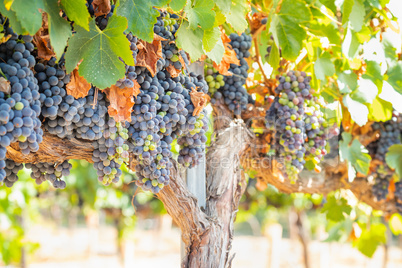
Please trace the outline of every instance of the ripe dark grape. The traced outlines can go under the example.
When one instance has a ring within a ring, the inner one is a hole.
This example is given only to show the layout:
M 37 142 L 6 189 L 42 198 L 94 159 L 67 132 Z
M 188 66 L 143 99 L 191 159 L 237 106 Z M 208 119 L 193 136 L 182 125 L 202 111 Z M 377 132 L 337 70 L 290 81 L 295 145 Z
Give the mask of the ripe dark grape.
M 229 37 L 231 40 L 230 44 L 235 52 L 240 64 L 241 65 L 231 64 L 229 71 L 233 74 L 230 76 L 224 76 L 222 83 L 219 76 L 208 61 L 206 63 L 205 72 L 206 78 L 209 83 L 210 91 L 212 98 L 211 102 L 213 105 L 216 101 L 221 99 L 235 115 L 240 115 L 242 110 L 245 110 L 249 101 L 249 95 L 245 87 L 244 87 L 246 79 L 248 75 L 247 72 L 249 68 L 246 60 L 250 55 L 249 49 L 251 48 L 251 37 L 243 33 L 240 36 L 233 32 Z
M 32 164 L 30 163 L 25 165 L 27 169 L 31 169 L 31 178 L 36 180 L 35 181 L 38 185 L 43 182 L 48 181 L 52 183 L 53 187 L 63 189 L 66 187 L 66 183 L 62 179 L 63 176 L 69 176 L 72 166 L 67 160 L 60 163 L 45 163 L 47 162 L 41 163 Z
M 307 76 L 304 72 L 295 71 L 291 71 L 279 78 L 279 84 L 275 90 L 278 96 L 274 98 L 272 104 L 266 113 L 266 125 L 268 129 L 275 130 L 274 141 L 274 146 L 277 156 L 283 159 L 283 169 L 286 177 L 292 181 L 296 181 L 299 173 L 303 170 L 307 160 L 319 171 L 318 165 L 323 157 L 327 152 L 325 148 L 328 139 L 330 139 L 336 131 L 331 132 L 329 126 L 325 119 L 321 109 L 325 105 L 319 98 L 313 95 L 309 83 L 311 78 Z

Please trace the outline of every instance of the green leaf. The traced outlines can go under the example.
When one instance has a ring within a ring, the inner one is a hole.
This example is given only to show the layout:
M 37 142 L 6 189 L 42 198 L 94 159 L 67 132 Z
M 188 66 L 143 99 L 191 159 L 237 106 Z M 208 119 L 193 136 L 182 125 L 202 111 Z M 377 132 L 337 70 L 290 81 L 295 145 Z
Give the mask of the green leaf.
M 306 31 L 297 24 L 286 19 L 285 18 L 275 14 L 272 18 L 271 27 L 270 31 L 271 31 L 274 37 L 276 45 L 282 49 L 282 56 L 289 60 L 295 60 L 298 56 L 302 47 L 302 43 L 306 36 Z
M 402 216 L 398 213 L 394 213 L 391 217 L 389 221 L 389 226 L 392 232 L 395 236 L 402 234 Z
M 198 28 L 194 30 L 193 30 L 189 27 L 189 23 L 187 21 L 183 21 L 183 22 L 176 34 L 176 41 L 177 45 L 189 54 L 192 60 L 194 61 L 198 59 L 202 56 L 204 52 L 203 51 L 202 43 L 204 32 L 202 29 Z
M 312 19 L 312 15 L 309 8 L 307 7 L 305 2 L 300 0 L 283 0 L 281 6 L 281 8 L 278 14 L 280 16 L 282 16 L 286 18 L 290 21 L 292 21 L 298 24 L 305 22 L 307 22 Z
M 333 76 L 335 73 L 335 69 L 334 65 L 331 60 L 331 56 L 328 52 L 324 52 L 316 61 L 314 65 L 314 69 L 316 77 L 321 80 L 325 82 L 326 80 L 326 76 Z
M 50 38 L 50 42 L 55 53 L 59 60 L 62 55 L 67 45 L 67 40 L 72 36 L 71 28 L 70 24 L 65 19 L 61 18 L 59 14 L 60 12 L 60 8 L 58 4 L 58 0 L 44 0 L 44 9 L 48 14 L 49 18 L 48 19 L 49 32 Z
M 348 28 L 342 44 L 342 53 L 345 54 L 348 59 L 354 59 L 359 49 L 360 45 L 360 43 L 355 32 L 349 28 Z
M 365 13 L 365 9 L 364 4 L 360 1 L 362 0 L 354 0 L 354 4 L 352 8 L 352 10 L 349 17 L 350 22 L 350 26 L 357 32 L 359 32 L 362 28 L 364 21 Z
M 22 26 L 20 21 L 18 20 L 15 12 L 11 10 L 7 10 L 5 6 L 0 4 L 0 11 L 2 15 L 7 17 L 9 21 L 11 28 L 12 26 L 13 31 L 19 34 L 28 34 L 28 31 L 24 28 Z
M 376 97 L 373 101 L 371 105 L 369 105 L 369 115 L 368 117 L 370 120 L 380 122 L 380 121 L 384 122 L 390 120 L 392 117 L 393 110 L 392 105 L 391 103 L 384 100 L 378 97 Z
M 387 71 L 388 77 L 388 83 L 392 85 L 396 91 L 402 94 L 402 78 L 401 80 L 402 74 L 402 61 L 398 61 L 396 65 L 395 65 Z
M 372 223 L 369 230 L 364 230 L 358 240 L 353 243 L 356 248 L 362 253 L 366 256 L 371 258 L 379 245 L 386 242 L 386 227 L 384 224 L 380 223 Z
M 60 2 L 69 19 L 75 23 L 88 31 L 89 31 L 89 27 L 90 15 L 86 6 L 86 0 L 61 0 Z
M 225 49 L 221 38 L 219 38 L 219 39 L 215 46 L 210 52 L 206 52 L 206 54 L 210 59 L 218 64 L 220 64 L 224 53 L 225 51 Z
M 68 73 L 72 71 L 82 59 L 82 61 L 79 67 L 79 74 L 85 78 L 88 82 L 101 89 L 107 88 L 116 83 L 116 81 L 124 76 L 125 70 L 125 65 L 120 58 L 128 65 L 134 66 L 134 61 L 130 48 L 130 44 L 124 33 L 127 27 L 127 20 L 119 16 L 112 16 L 109 20 L 106 30 L 102 31 L 96 26 L 94 19 L 89 24 L 89 32 L 79 26 L 75 26 L 76 32 L 70 39 L 68 43 L 68 49 L 65 56 L 66 60 L 66 69 Z
M 351 144 L 352 139 L 352 135 L 346 132 L 342 132 L 342 141 L 339 142 L 340 154 L 341 161 L 348 161 L 349 167 L 353 167 L 356 171 L 366 175 L 368 174 L 371 158 L 366 148 L 355 138 Z M 348 172 L 349 170 L 351 168 L 348 168 Z
M 169 5 L 172 10 L 177 12 L 182 10 L 186 4 L 187 2 L 187 0 L 172 0 Z
M 160 15 L 159 11 L 152 7 L 162 7 L 167 4 L 168 4 L 169 0 L 120 0 L 120 5 L 116 9 L 116 15 L 121 16 L 127 18 L 128 22 L 128 26 L 127 31 L 131 33 L 139 38 L 148 42 L 152 42 L 154 34 L 153 29 L 154 25 L 157 21 L 157 17 Z
M 226 15 L 229 14 L 231 7 L 232 1 L 230 0 L 215 0 L 215 3 L 219 8 L 222 12 L 222 14 Z
M 274 69 L 272 70 L 277 70 L 278 66 L 279 68 L 280 57 L 280 53 L 278 48 L 274 42 L 271 46 L 271 49 L 268 60 L 269 65 Z
M 245 18 L 247 10 L 247 0 L 240 0 L 236 1 L 232 1 L 232 4 L 230 9 L 230 13 L 226 15 L 227 21 L 233 28 L 235 31 L 242 32 L 247 28 L 248 24 L 246 18 Z
M 211 29 L 214 25 L 215 17 L 215 12 L 212 10 L 214 6 L 214 2 L 211 0 L 197 0 L 196 2 L 195 0 L 195 5 L 192 5 L 191 1 L 189 1 L 184 10 L 186 12 L 189 24 L 192 29 L 196 29 L 199 25 L 205 30 Z
M 306 36 L 306 30 L 299 26 L 299 25 L 311 19 L 311 14 L 310 10 L 306 7 L 305 3 L 299 0 L 294 1 L 290 0 L 284 0 L 281 5 L 281 9 L 278 14 L 273 15 L 270 27 L 270 31 L 273 35 L 277 46 L 281 48 L 283 57 L 289 60 L 295 60 L 299 54 L 302 47 L 302 43 Z
M 390 168 L 395 169 L 396 172 L 400 179 L 402 179 L 402 146 L 401 144 L 397 144 L 390 147 L 389 147 L 388 151 L 386 154 L 386 162 Z
M 333 14 L 336 14 L 337 9 L 333 0 L 320 0 L 321 3 L 333 12 Z
M 349 70 L 348 70 L 338 74 L 338 85 L 341 93 L 349 93 L 353 91 L 357 88 L 357 75 L 353 72 Z
M 354 0 L 344 0 L 342 7 L 342 25 L 344 25 L 348 20 L 353 8 L 354 2 Z
M 345 216 L 344 214 L 350 215 L 351 210 L 352 212 L 352 207 L 348 204 L 346 199 L 344 198 L 337 199 L 332 195 L 327 197 L 327 201 L 322 208 L 321 212 L 326 213 L 326 218 L 333 221 L 337 222 L 345 220 Z
M 384 81 L 381 92 L 379 95 L 380 98 L 388 102 L 392 103 L 394 109 L 400 113 L 402 113 L 402 105 L 400 105 L 402 102 L 402 94 L 398 93 L 388 82 Z
M 20 22 L 22 28 L 26 30 L 29 34 L 33 35 L 41 28 L 42 22 L 42 15 L 39 9 L 43 9 L 44 5 L 42 0 L 28 0 L 30 1 L 22 0 L 14 0 L 11 5 L 11 10 L 15 12 L 17 18 Z
M 355 100 L 361 103 L 364 103 L 371 104 L 376 97 L 378 93 L 378 89 L 377 87 L 371 80 L 362 78 L 358 80 L 358 86 L 356 90 L 352 92 L 351 97 Z
M 350 94 L 344 96 L 343 101 L 344 106 L 347 108 L 351 115 L 351 118 L 360 126 L 362 126 L 366 124 L 368 119 L 368 114 L 369 112 L 367 106 L 351 98 Z
M 381 68 L 378 62 L 372 61 L 366 61 L 366 73 L 361 77 L 363 78 L 367 78 L 374 82 L 378 88 L 379 89 L 383 88 L 382 87 L 383 77 L 381 73 Z
M 217 27 L 207 30 L 204 31 L 203 40 L 202 39 L 203 45 L 203 49 L 206 51 L 204 52 L 209 52 L 214 48 L 221 36 L 221 33 L 218 27 Z

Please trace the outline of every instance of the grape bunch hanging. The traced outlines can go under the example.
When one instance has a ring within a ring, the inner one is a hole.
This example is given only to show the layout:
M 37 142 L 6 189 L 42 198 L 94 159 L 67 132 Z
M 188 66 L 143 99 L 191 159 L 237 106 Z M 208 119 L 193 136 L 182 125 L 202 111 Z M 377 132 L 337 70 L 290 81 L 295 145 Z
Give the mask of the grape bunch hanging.
M 275 99 L 266 113 L 266 127 L 274 132 L 273 143 L 273 148 L 283 167 L 284 175 L 293 182 L 297 180 L 299 174 L 304 168 L 307 162 L 313 166 L 316 171 L 320 170 L 319 164 L 323 158 L 327 153 L 326 149 L 327 140 L 339 133 L 337 128 L 328 124 L 321 109 L 324 107 L 323 101 L 313 94 L 315 92 L 311 89 L 310 82 L 311 78 L 304 72 L 294 71 L 290 71 L 279 78 L 279 83 L 274 92 L 279 95 Z
M 162 58 L 158 59 L 156 72 L 153 76 L 145 66 L 126 66 L 125 77 L 116 81 L 115 86 L 121 89 L 134 87 L 138 82 L 140 93 L 135 97 L 130 120 L 126 121 L 118 121 L 109 115 L 110 101 L 106 93 L 94 87 L 89 90 L 87 96 L 78 99 L 68 94 L 67 86 L 70 82 L 72 74 L 66 74 L 63 56 L 58 62 L 54 57 L 47 60 L 39 57 L 31 36 L 22 36 L 13 32 L 6 17 L 1 17 L 1 21 L 4 26 L 4 34 L 11 37 L 0 45 L 0 68 L 6 80 L 10 82 L 10 93 L 0 92 L 0 181 L 10 188 L 18 179 L 17 173 L 24 165 L 7 158 L 7 147 L 16 142 L 24 155 L 38 151 L 45 131 L 62 139 L 78 139 L 92 142 L 93 151 L 92 161 L 100 182 L 106 185 L 117 182 L 122 174 L 121 167 L 134 159 L 137 178 L 135 182 L 139 187 L 157 193 L 165 186 L 169 184 L 170 169 L 172 165 L 172 143 L 176 141 L 180 148 L 177 162 L 186 167 L 194 167 L 205 152 L 206 133 L 208 126 L 206 111 L 197 109 L 192 100 L 193 94 L 208 94 L 208 84 L 201 76 L 186 72 L 183 65 L 189 63 L 184 52 L 179 50 L 175 44 L 175 34 L 179 27 L 177 22 L 178 16 L 160 10 L 160 14 L 154 27 L 154 33 L 162 37 Z M 31 177 L 39 184 L 48 181 L 56 188 L 66 188 L 66 183 L 62 177 L 68 175 L 72 166 L 66 161 L 59 162 L 43 162 L 26 164 L 25 168 L 31 169 Z M 135 63 L 139 52 L 137 45 L 140 40 L 128 31 L 127 36 Z M 100 30 L 105 29 L 114 10 L 114 5 L 108 14 L 96 17 L 95 21 Z M 96 11 L 91 1 L 87 1 L 87 6 L 91 15 L 95 18 Z M 173 75 L 168 71 L 173 67 L 178 74 Z
M 248 75 L 247 72 L 249 68 L 246 60 L 250 55 L 249 49 L 251 48 L 251 36 L 244 33 L 240 35 L 233 33 L 229 37 L 231 41 L 229 43 L 235 52 L 236 56 L 241 65 L 231 64 L 228 71 L 232 74 L 230 75 L 222 75 L 212 66 L 212 62 L 209 58 L 205 62 L 205 78 L 209 86 L 209 93 L 212 97 L 211 102 L 213 105 L 218 100 L 222 100 L 235 115 L 240 115 L 242 111 L 246 109 L 251 97 L 247 92 L 247 90 L 244 86 Z

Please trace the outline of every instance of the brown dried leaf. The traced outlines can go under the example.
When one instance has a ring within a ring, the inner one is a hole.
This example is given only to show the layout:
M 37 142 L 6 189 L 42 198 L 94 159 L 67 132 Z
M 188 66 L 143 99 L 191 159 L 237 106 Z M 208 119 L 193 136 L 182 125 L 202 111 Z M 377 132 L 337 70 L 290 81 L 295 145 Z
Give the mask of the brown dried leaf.
M 6 94 L 10 94 L 11 90 L 11 87 L 10 82 L 3 77 L 0 77 L 0 91 Z
M 66 85 L 67 93 L 77 99 L 80 98 L 87 96 L 89 91 L 91 87 L 91 84 L 87 82 L 85 78 L 79 75 L 78 71 L 78 67 L 76 67 L 73 71 L 70 76 L 70 82 Z
M 232 48 L 230 44 L 229 45 L 230 40 L 227 35 L 223 32 L 221 34 L 221 38 L 223 42 L 225 49 L 225 51 L 221 62 L 219 65 L 214 62 L 213 61 L 213 66 L 221 75 L 229 76 L 233 74 L 228 71 L 229 67 L 230 69 L 230 64 L 233 64 L 240 65 L 240 61 L 237 59 L 235 51 Z
M 134 81 L 134 87 L 129 88 L 127 87 L 122 89 L 114 85 L 104 90 L 110 102 L 108 110 L 109 115 L 113 117 L 117 121 L 131 121 L 131 114 L 134 103 L 134 99 L 140 92 L 140 86 L 137 81 Z
M 37 47 L 38 55 L 38 57 L 46 60 L 50 60 L 51 58 L 55 56 L 55 54 L 50 44 L 50 39 L 48 27 L 48 18 L 46 12 L 42 13 L 42 26 L 38 32 L 34 35 L 33 40 L 34 45 Z
M 94 0 L 92 3 L 95 14 L 95 16 L 98 16 L 107 15 L 111 10 L 110 0 Z
M 191 100 L 194 106 L 193 116 L 198 116 L 205 107 L 210 99 L 208 95 L 202 92 L 198 92 L 194 87 L 190 93 Z
M 162 58 L 163 57 L 162 52 L 162 46 L 161 41 L 167 40 L 158 35 L 154 34 L 154 39 L 152 43 L 148 43 L 148 42 L 141 40 L 139 40 L 137 47 L 139 50 L 137 57 L 137 61 L 136 65 L 146 67 L 150 72 L 152 76 L 154 76 L 156 72 L 158 59 Z

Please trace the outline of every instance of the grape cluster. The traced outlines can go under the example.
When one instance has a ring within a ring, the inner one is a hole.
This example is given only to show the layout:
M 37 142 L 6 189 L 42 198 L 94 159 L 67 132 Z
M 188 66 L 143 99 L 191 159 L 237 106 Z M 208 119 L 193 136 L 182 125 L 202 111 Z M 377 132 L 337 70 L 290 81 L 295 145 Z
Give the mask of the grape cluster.
M 6 159 L 5 162 L 5 167 L 3 167 L 5 172 L 5 178 L 3 182 L 8 187 L 14 186 L 13 185 L 18 179 L 17 173 L 23 168 L 23 164 L 14 162 L 14 161 L 10 159 Z
M 93 86 L 89 91 L 87 96 L 77 99 L 67 93 L 66 87 L 70 80 L 70 75 L 66 74 L 63 56 L 57 63 L 55 57 L 48 60 L 40 60 L 37 64 L 30 52 L 35 53 L 30 37 L 15 37 L 0 45 L 0 55 L 5 63 L 0 63 L 0 67 L 11 83 L 12 91 L 10 96 L 0 92 L 0 180 L 9 186 L 18 179 L 16 174 L 22 165 L 9 160 L 5 161 L 6 148 L 12 142 L 18 141 L 23 153 L 38 150 L 43 133 L 40 127 L 42 121 L 44 130 L 61 138 L 89 140 L 94 148 L 92 157 L 99 181 L 106 185 L 118 181 L 122 173 L 120 166 L 134 158 L 137 164 L 136 169 L 137 179 L 136 184 L 144 189 L 157 193 L 168 184 L 173 155 L 171 151 L 175 139 L 180 148 L 178 162 L 187 167 L 194 167 L 205 152 L 206 133 L 208 126 L 206 111 L 193 106 L 191 95 L 197 92 L 208 93 L 208 85 L 201 75 L 186 72 L 181 62 L 188 63 L 187 57 L 175 44 L 175 34 L 179 26 L 177 22 L 178 17 L 161 10 L 160 14 L 154 28 L 155 33 L 166 39 L 162 41 L 162 58 L 158 60 L 157 72 L 153 77 L 147 68 L 138 66 L 126 66 L 125 76 L 114 84 L 120 88 L 132 88 L 136 82 L 140 87 L 140 93 L 135 97 L 130 122 L 118 122 L 108 115 L 109 101 L 106 94 Z M 67 160 L 63 162 L 43 162 L 25 165 L 32 170 L 31 176 L 39 184 L 47 180 L 57 188 L 65 188 L 66 184 L 62 177 L 68 175 L 71 167 Z M 126 33 L 135 63 L 138 52 L 137 44 L 138 39 L 130 33 Z M 106 26 L 108 18 L 113 15 L 113 7 L 109 15 L 95 18 L 98 27 L 103 30 Z M 87 0 L 87 6 L 92 16 L 97 12 L 93 9 L 92 0 Z M 179 71 L 172 76 L 171 67 Z M 16 42 L 17 38 L 23 41 Z
M 60 179 L 64 176 L 69 176 L 72 166 L 67 160 L 60 163 L 50 163 L 46 162 L 33 164 L 28 163 L 24 166 L 32 170 L 31 176 L 37 184 L 41 184 L 42 182 L 47 181 L 51 182 L 54 187 L 57 188 L 64 189 L 66 186 L 66 182 Z
M 229 76 L 224 76 L 223 82 L 223 86 L 216 91 L 212 89 L 213 98 L 211 101 L 212 105 L 218 100 L 223 99 L 224 102 L 235 115 L 240 115 L 242 110 L 246 109 L 249 98 L 246 88 L 244 86 L 248 75 L 247 72 L 249 68 L 246 60 L 244 59 L 250 56 L 249 50 L 251 47 L 251 37 L 243 33 L 240 36 L 233 32 L 229 37 L 231 40 L 230 45 L 236 53 L 237 58 L 240 62 L 240 66 L 232 63 L 229 70 L 233 75 Z M 210 66 L 206 70 L 206 75 L 207 77 L 211 75 Z M 208 77 L 208 80 L 214 81 L 214 80 Z M 222 83 L 217 79 L 220 85 Z M 214 86 L 216 89 L 216 80 Z M 214 73 L 213 68 L 211 73 Z
M 270 108 L 266 113 L 266 125 L 268 129 L 275 130 L 275 134 L 274 138 L 275 142 L 274 148 L 277 154 L 283 161 L 283 167 L 286 177 L 293 181 L 297 180 L 299 174 L 304 168 L 306 161 L 310 161 L 317 169 L 322 157 L 327 153 L 325 149 L 326 143 L 332 136 L 338 134 L 336 128 L 330 128 L 333 130 L 329 132 L 329 125 L 325 120 L 321 109 L 324 105 L 313 93 L 309 83 L 311 79 L 304 72 L 294 71 L 290 71 L 286 75 L 279 78 L 279 84 L 275 90 L 278 95 L 274 100 Z
M 377 160 L 381 163 L 374 168 L 372 175 L 375 180 L 372 191 L 377 200 L 383 200 L 387 198 L 389 185 L 394 173 L 388 166 L 385 161 L 385 156 L 391 146 L 397 144 L 401 144 L 402 121 L 402 117 L 398 112 L 394 111 L 391 120 L 384 122 L 375 122 L 372 127 L 374 131 L 378 131 L 380 136 L 378 140 L 372 143 L 368 146 L 369 151 L 373 158 Z M 397 193 L 402 192 L 400 188 L 402 185 L 399 183 L 395 183 L 395 197 L 402 201 L 402 194 L 401 196 Z
M 217 71 L 213 66 L 213 63 L 209 58 L 204 61 L 205 63 L 204 67 L 205 71 L 205 79 L 208 84 L 209 88 L 209 92 L 213 99 L 215 100 L 214 95 L 220 87 L 221 88 L 225 86 L 224 76 Z M 218 96 L 221 96 L 221 93 L 219 91 Z

